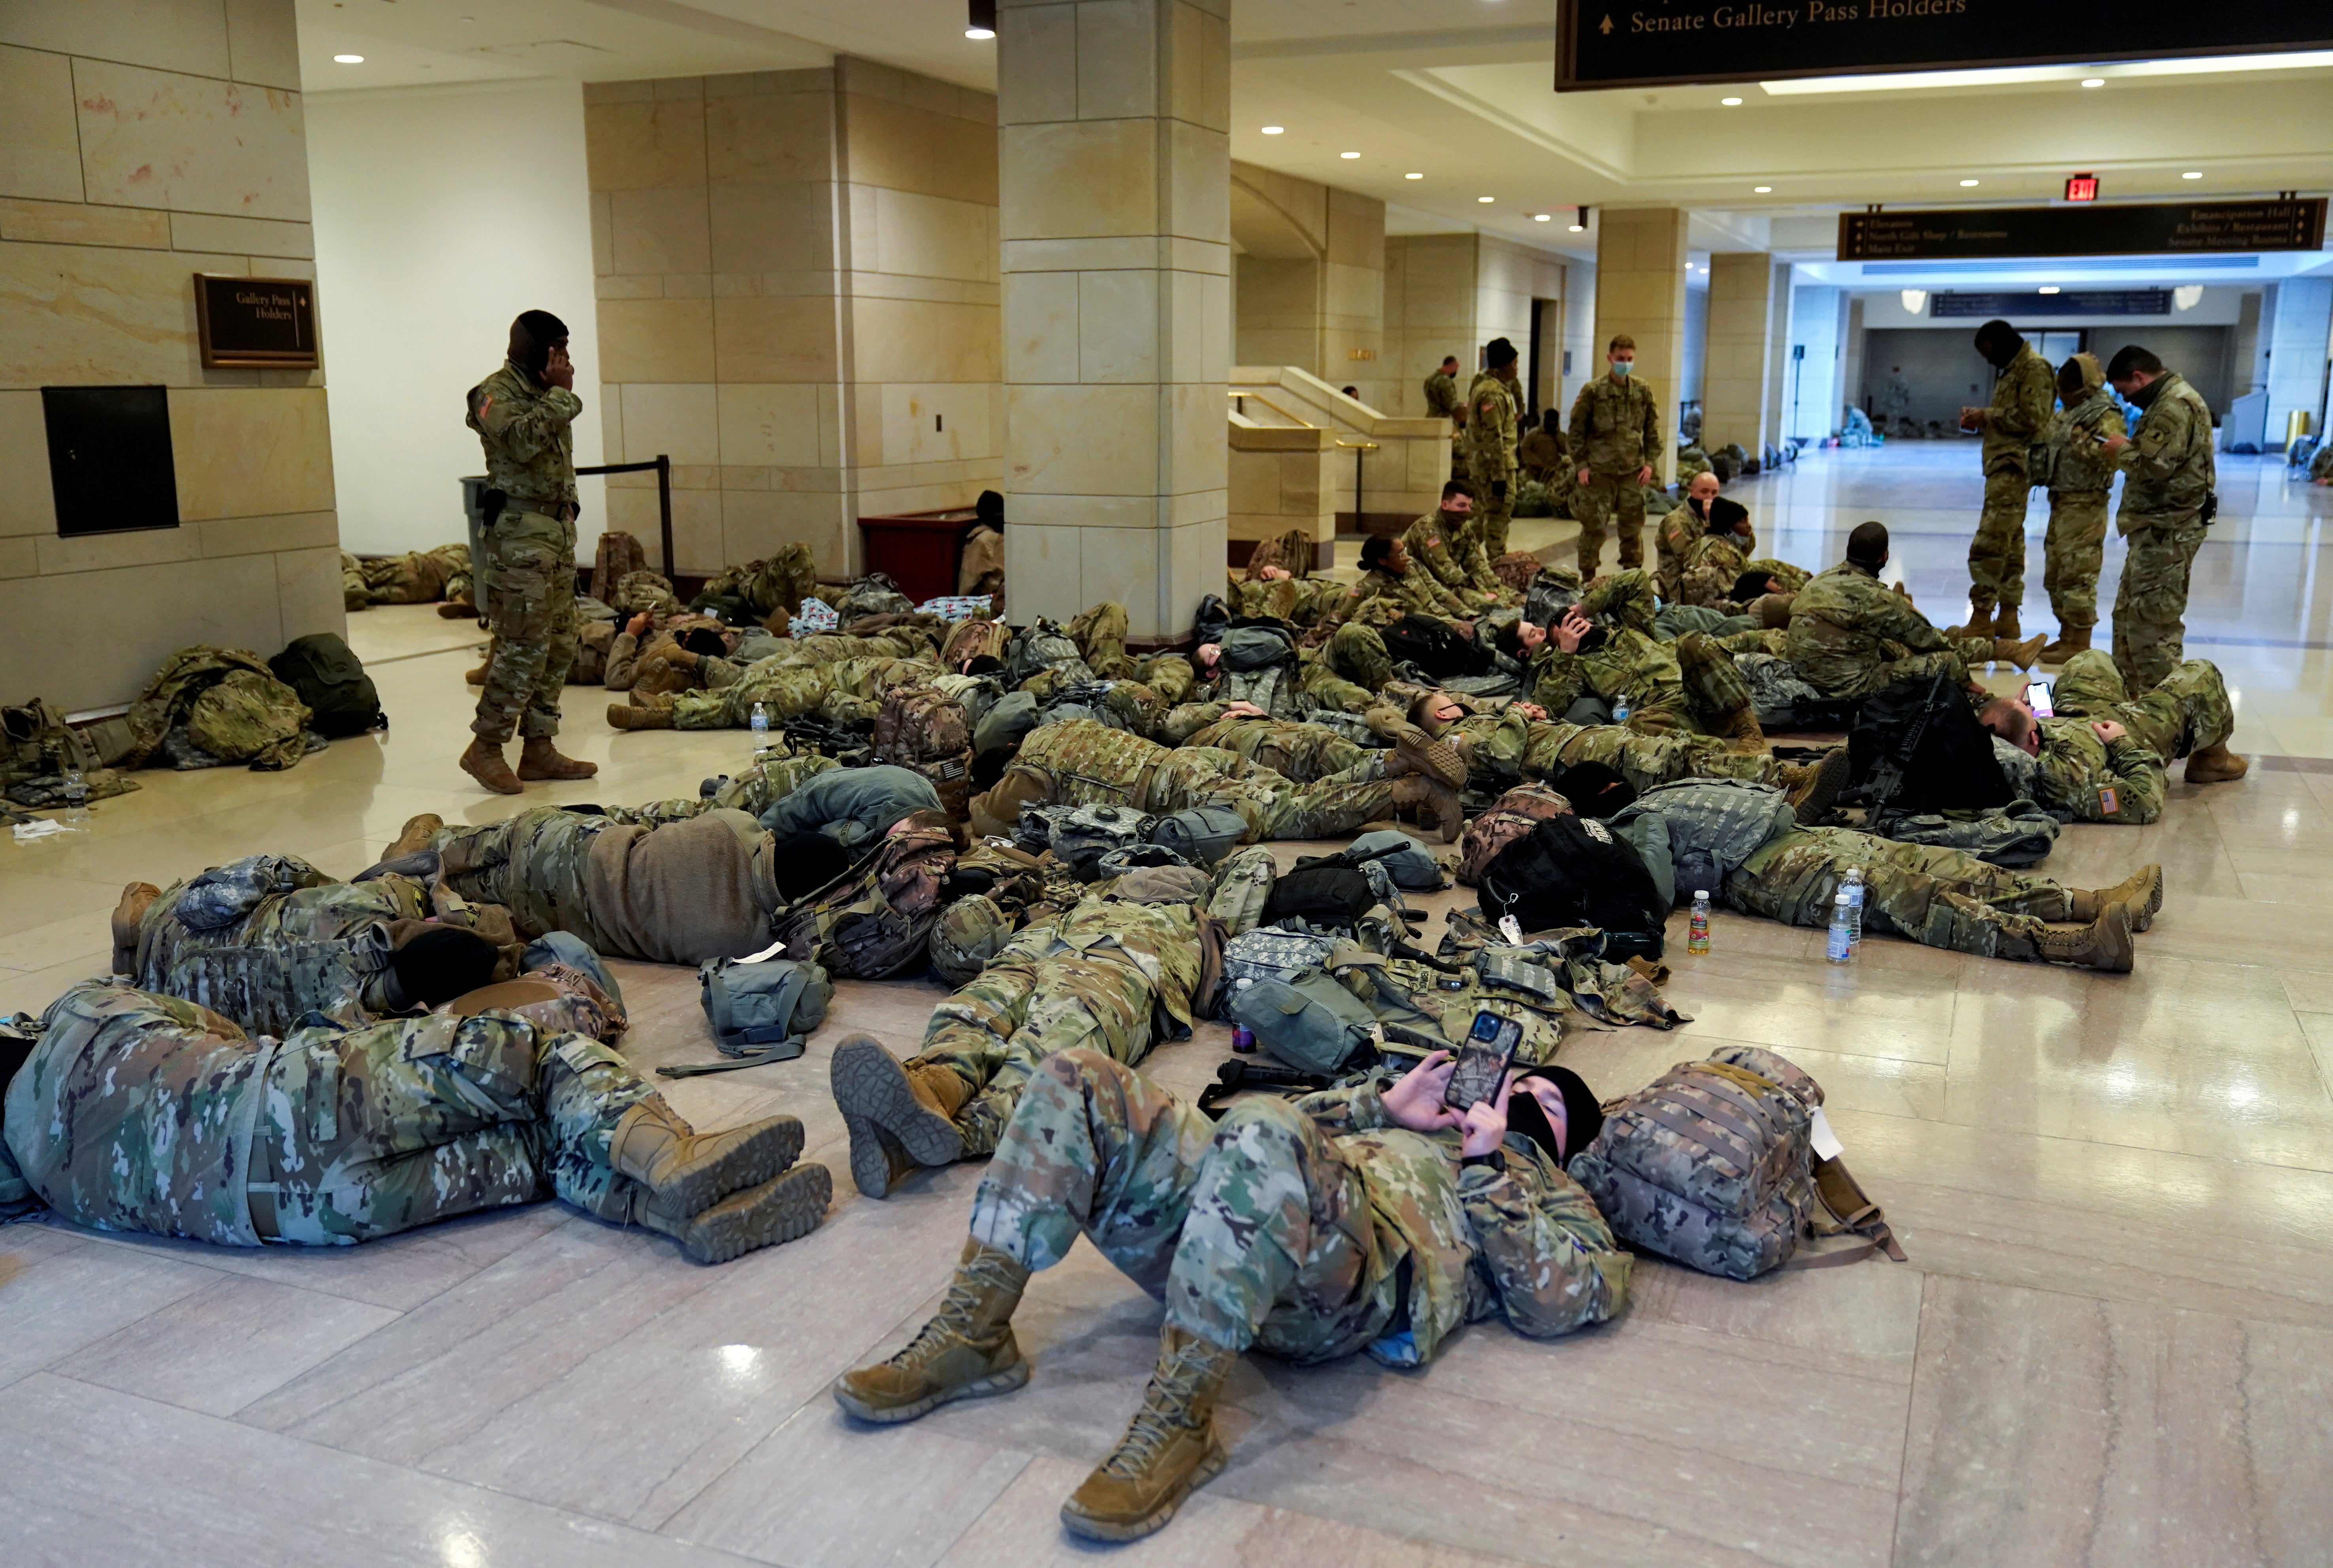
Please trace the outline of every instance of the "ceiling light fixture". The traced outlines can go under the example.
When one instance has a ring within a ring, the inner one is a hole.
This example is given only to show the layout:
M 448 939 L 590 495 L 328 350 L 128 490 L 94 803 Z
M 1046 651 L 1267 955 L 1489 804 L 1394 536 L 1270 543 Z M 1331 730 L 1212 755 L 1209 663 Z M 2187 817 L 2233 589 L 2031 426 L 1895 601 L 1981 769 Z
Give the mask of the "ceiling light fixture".
M 1773 187 L 1762 185 L 1753 187 L 1753 194 L 1771 194 Z
M 2202 171 L 2187 171 L 2181 175 L 2182 179 L 2196 180 L 2203 178 Z
M 2177 285 L 2173 291 L 2173 303 L 2175 311 L 2183 312 L 2193 309 L 2201 303 L 2204 291 L 2203 285 Z
M 1486 204 L 1493 203 L 1496 198 L 1492 196 L 1483 196 L 1477 197 L 1478 203 Z
M 1736 107 L 1743 105 L 1743 100 L 1739 97 L 1725 97 L 1721 100 L 1722 105 L 1728 107 Z
M 1277 135 L 1283 134 L 1285 128 L 1278 125 L 1267 125 L 1261 128 L 1261 134 L 1267 135 Z
M 1532 214 L 1533 221 L 1543 223 L 1551 221 L 1551 215 L 1545 213 Z
M 2059 285 L 2040 285 L 2038 291 L 2041 295 L 2054 295 L 2061 293 Z
M 1422 180 L 1425 177 L 1422 172 L 1410 172 L 1405 174 L 1404 178 L 1411 180 Z
M 1340 159 L 1353 160 L 1359 159 L 1361 155 L 1359 151 L 1349 150 L 1339 153 Z
M 964 34 L 968 39 L 978 41 L 991 41 L 995 37 L 996 19 L 996 0 L 967 0 L 967 20 Z
M 2106 83 L 2106 80 L 2102 78 L 2089 78 L 2082 81 L 2079 85 L 2085 89 L 2092 89 L 2102 88 Z
M 1924 313 L 1928 301 L 1927 291 L 1916 289 L 1906 289 L 1899 292 L 1900 303 L 1907 313 L 1918 315 Z
M 341 53 L 332 56 L 335 63 L 348 64 L 363 63 L 365 57 L 360 54 L 349 53 Z
M 1978 187 L 1980 180 L 1973 178 L 1965 178 L 1959 181 L 1959 185 L 1963 188 Z

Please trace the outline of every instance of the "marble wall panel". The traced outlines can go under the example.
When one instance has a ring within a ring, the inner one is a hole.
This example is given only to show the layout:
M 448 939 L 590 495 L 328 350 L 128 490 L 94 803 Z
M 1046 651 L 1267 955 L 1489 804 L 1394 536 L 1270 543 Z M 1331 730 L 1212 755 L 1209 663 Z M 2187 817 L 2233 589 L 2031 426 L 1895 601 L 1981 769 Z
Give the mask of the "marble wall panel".
M 86 198 L 109 204 L 305 222 L 310 215 L 305 145 L 299 93 L 101 61 L 75 59 L 73 70 Z
M 1124 120 L 1090 123 L 1071 122 L 1006 127 L 1002 133 L 1001 155 L 1007 168 L 1002 207 L 1002 235 L 1007 240 L 1131 236 L 1153 233 L 1157 221 L 1158 147 L 1154 128 L 1148 121 Z
M 314 253 L 312 227 L 307 223 L 176 212 L 168 217 L 169 242 L 176 249 L 226 254 L 241 253 L 255 258 L 290 258 L 312 260 Z
M 726 465 L 753 465 L 812 467 L 821 463 L 820 389 L 802 384 L 727 383 L 717 387 L 720 460 Z
M 858 379 L 994 382 L 1000 378 L 998 313 L 994 307 L 924 301 L 859 297 L 853 303 L 854 352 Z
M 327 511 L 334 505 L 326 399 L 322 389 L 200 388 L 174 390 L 168 400 L 181 521 Z
M 7 476 L 7 482 L 0 485 L 0 538 L 52 534 L 55 524 L 42 398 L 36 390 L 0 390 L 0 475 Z
M 59 54 L 0 45 L 0 195 L 76 202 L 83 197 L 78 129 L 70 59 Z
M 988 206 L 997 205 L 999 194 L 998 142 L 984 128 L 926 108 L 854 93 L 847 95 L 842 109 L 845 171 L 851 182 Z
M 836 187 L 830 181 L 716 184 L 709 191 L 711 267 L 715 273 L 753 274 L 786 272 L 809 272 L 834 265 L 833 221 Z
M 834 96 L 830 90 L 710 98 L 706 104 L 706 158 L 697 178 L 716 184 L 786 183 L 831 180 L 834 177 Z
M 660 453 L 668 455 L 676 465 L 715 465 L 725 461 L 719 432 L 717 390 L 712 383 L 628 383 L 621 387 L 622 423 L 625 439 L 620 461 L 648 461 Z
M 611 268 L 617 274 L 708 274 L 712 270 L 707 188 L 699 185 L 618 189 L 608 193 Z
M 724 298 L 714 301 L 714 373 L 698 379 L 750 382 L 792 381 L 830 382 L 839 379 L 834 300 L 813 295 Z
M 93 4 L 89 0 L 14 0 L 0 9 L 0 43 L 218 78 L 233 75 L 229 15 L 218 0 L 148 0 L 137 5 Z M 291 10 L 289 0 L 268 0 L 267 9 Z
M 706 108 L 701 101 L 676 100 L 658 101 L 594 102 L 587 100 L 585 113 L 587 158 L 592 188 L 599 190 L 701 186 L 707 182 Z
M 231 76 L 236 81 L 298 91 L 302 86 L 298 53 L 297 16 L 293 0 L 226 0 Z
M 171 246 L 172 215 L 158 211 L 89 206 L 76 201 L 41 201 L 0 197 L 0 240 L 31 243 L 168 249 Z M 306 231 L 306 226 L 283 225 L 283 228 Z
M 1146 496 L 1156 495 L 1160 477 L 1157 438 L 1158 389 L 1148 386 L 1010 386 L 1007 390 L 1007 417 L 1012 443 L 1008 470 L 1013 490 L 1067 495 Z M 1214 435 L 1219 455 L 1224 447 L 1221 407 L 1215 410 Z
M 658 381 L 707 382 L 715 380 L 715 302 L 709 299 L 601 300 L 598 304 L 602 380 L 610 382 Z

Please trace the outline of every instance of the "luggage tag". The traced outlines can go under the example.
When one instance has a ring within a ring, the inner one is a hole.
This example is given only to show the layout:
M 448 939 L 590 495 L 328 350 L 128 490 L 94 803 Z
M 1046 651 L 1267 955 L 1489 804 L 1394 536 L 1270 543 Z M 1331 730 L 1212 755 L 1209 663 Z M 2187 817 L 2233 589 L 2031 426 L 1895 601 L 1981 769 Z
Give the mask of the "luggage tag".
M 1512 913 L 1500 918 L 1497 928 L 1511 946 L 1522 946 L 1523 935 L 1518 920 Z
M 1844 1147 L 1832 1130 L 1821 1107 L 1818 1106 L 1811 1112 L 1809 1142 L 1819 1160 L 1836 1159 L 1843 1154 Z
M 2110 785 L 2100 785 L 2097 793 L 2101 815 L 2114 816 L 2119 813 L 2119 795 L 2117 787 Z

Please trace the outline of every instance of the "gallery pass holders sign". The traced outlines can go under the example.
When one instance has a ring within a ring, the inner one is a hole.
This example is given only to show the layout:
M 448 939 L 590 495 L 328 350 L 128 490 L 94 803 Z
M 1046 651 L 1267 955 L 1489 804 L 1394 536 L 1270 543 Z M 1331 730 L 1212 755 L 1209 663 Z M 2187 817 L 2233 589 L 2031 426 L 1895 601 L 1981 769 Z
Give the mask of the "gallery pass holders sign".
M 2333 6 L 2323 0 L 2251 0 L 2230 5 L 2195 5 L 2192 0 L 2119 0 L 2109 7 L 1999 0 L 1560 0 L 1556 56 L 1558 91 L 2028 64 L 2085 63 L 2313 49 L 2333 45 Z
M 2323 246 L 2328 206 L 2326 198 L 2281 198 L 2202 203 L 2105 204 L 2027 208 L 1888 209 L 1840 214 L 1836 255 L 1839 261 L 1937 260 L 2205 254 L 2318 250 Z
M 201 358 L 204 368 L 315 369 L 320 365 L 312 281 L 197 273 L 194 277 Z

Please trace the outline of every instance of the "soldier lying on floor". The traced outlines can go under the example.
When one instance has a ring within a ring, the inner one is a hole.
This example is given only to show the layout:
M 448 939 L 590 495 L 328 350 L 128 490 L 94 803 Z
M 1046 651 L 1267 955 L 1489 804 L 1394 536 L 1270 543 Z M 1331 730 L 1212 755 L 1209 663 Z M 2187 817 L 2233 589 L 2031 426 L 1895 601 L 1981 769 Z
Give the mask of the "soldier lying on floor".
M 431 1015 L 351 1028 L 318 1022 L 283 1037 L 254 1036 L 199 1005 L 92 980 L 72 987 L 42 1016 L 0 1034 L 0 1078 L 6 1081 L 0 1178 L 19 1175 L 62 1219 L 107 1230 L 139 1231 L 227 1246 L 351 1245 L 484 1208 L 561 1198 L 612 1224 L 636 1223 L 678 1239 L 693 1260 L 713 1264 L 807 1233 L 823 1218 L 832 1184 L 824 1167 L 798 1165 L 802 1123 L 787 1116 L 699 1135 L 603 1043 L 564 1028 L 569 1000 L 542 984 L 475 993 Z
M 1124 1438 L 1062 1506 L 1063 1524 L 1078 1535 L 1120 1541 L 1153 1533 L 1228 1461 L 1214 1414 L 1227 1373 L 1250 1347 L 1303 1364 L 1367 1351 L 1387 1365 L 1414 1368 L 1430 1361 L 1464 1323 L 1499 1314 L 1522 1335 L 1548 1339 L 1614 1317 L 1624 1306 L 1632 1262 L 1562 1162 L 1591 1141 L 1602 1120 L 1595 1095 L 1566 1068 L 1533 1067 L 1462 1115 L 1444 1105 L 1450 1060 L 1439 1052 L 1384 1090 L 1366 1084 L 1289 1101 L 1253 1097 L 1234 1103 L 1220 1122 L 1100 1052 L 1076 1049 L 1046 1059 L 1032 1074 L 974 1199 L 968 1239 L 943 1307 L 902 1352 L 838 1379 L 833 1397 L 853 1417 L 883 1424 L 910 1420 L 954 1400 L 1010 1392 L 1032 1375 L 1010 1323 L 1031 1275 L 1062 1261 L 1080 1234 L 1166 1309 L 1157 1363 Z
M 2167 764 L 2186 755 L 2185 780 L 2197 784 L 2240 780 L 2248 771 L 2248 761 L 2225 746 L 2235 722 L 2224 679 L 2215 665 L 2201 659 L 2184 661 L 2152 689 L 2132 699 L 2110 655 L 2087 649 L 2069 659 L 2056 686 L 2056 717 L 2039 719 L 2021 699 L 1996 698 L 1978 717 L 1987 728 L 2036 758 L 2035 794 L 2039 804 L 2077 821 L 2145 825 L 2160 819 L 2168 790 Z

